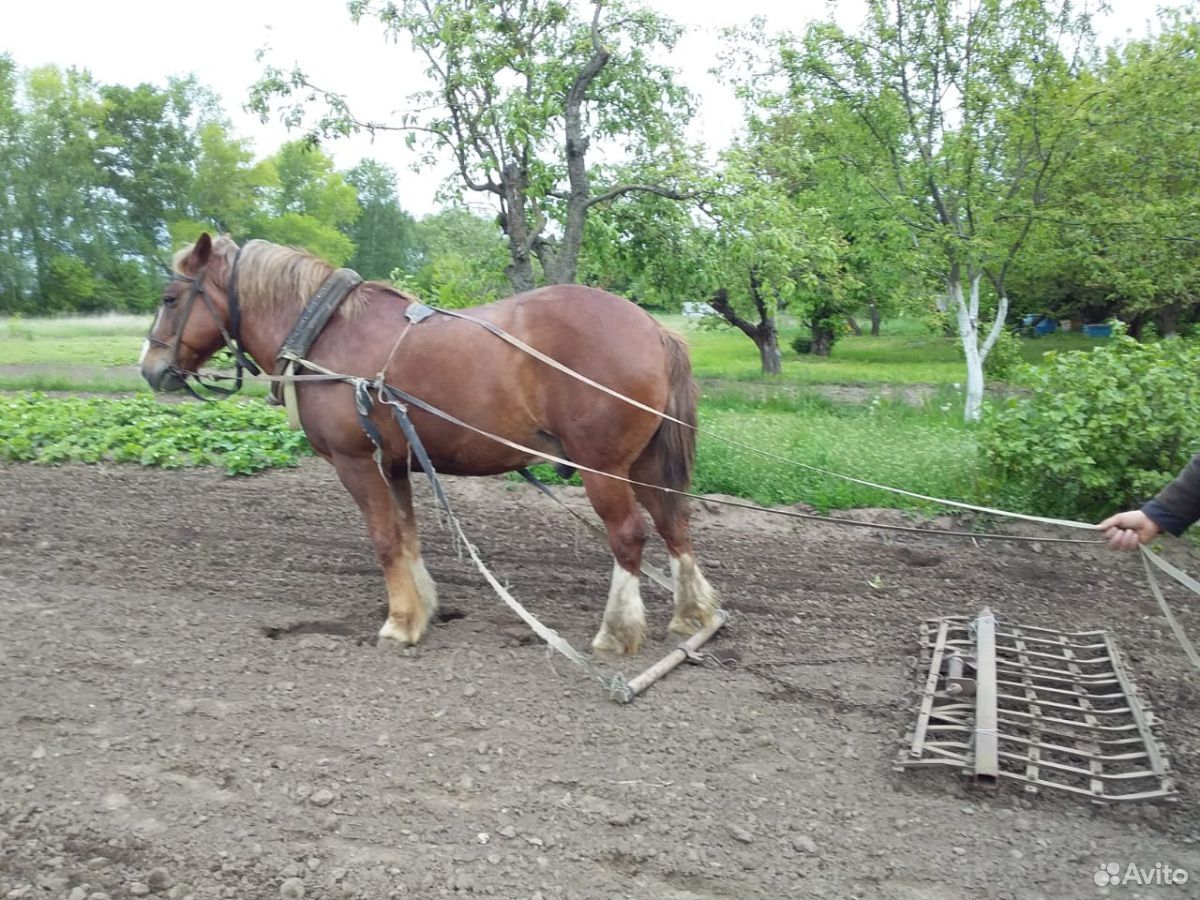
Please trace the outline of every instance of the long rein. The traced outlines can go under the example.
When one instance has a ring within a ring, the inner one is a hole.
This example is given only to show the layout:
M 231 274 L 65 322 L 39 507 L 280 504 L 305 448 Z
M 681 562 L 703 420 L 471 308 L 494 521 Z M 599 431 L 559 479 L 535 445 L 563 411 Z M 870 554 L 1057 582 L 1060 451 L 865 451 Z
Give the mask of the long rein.
M 645 482 L 592 468 L 521 444 L 474 426 L 385 381 L 382 370 L 374 379 L 334 372 L 309 360 L 296 360 L 297 364 L 317 374 L 270 375 L 260 371 L 245 355 L 238 340 L 239 311 L 235 293 L 239 249 L 231 278 L 231 326 L 228 332 L 208 297 L 199 291 L 221 328 L 222 336 L 238 363 L 237 384 L 233 390 L 221 389 L 227 395 L 241 387 L 243 367 L 262 380 L 275 383 L 342 382 L 353 385 L 362 423 L 367 428 L 364 400 L 373 389 L 379 398 L 396 409 L 397 416 L 424 468 L 430 464 L 414 428 L 408 423 L 406 405 L 410 405 L 436 417 L 508 447 L 545 460 L 629 484 L 711 503 L 750 510 L 758 513 L 854 527 L 945 537 L 1044 543 L 1101 544 L 1103 539 L 1080 539 L 953 531 L 844 519 L 790 510 L 762 507 L 755 504 L 702 495 Z M 1093 524 L 1074 520 L 1037 516 L 927 495 L 847 475 L 786 457 L 689 423 L 626 396 L 570 368 L 494 324 L 457 311 L 428 306 L 434 312 L 471 322 L 530 356 L 575 379 L 639 409 L 702 435 L 783 463 L 859 485 L 937 504 L 1001 517 L 1094 532 Z M 1145 546 L 1139 547 L 1149 587 L 1180 646 L 1193 666 L 1200 671 L 1200 655 L 1173 615 L 1158 584 L 1151 565 L 1199 596 L 1200 584 Z M 210 380 L 232 380 L 230 376 L 180 373 Z M 439 486 L 434 487 L 443 506 L 447 505 Z M 407 334 L 413 323 L 411 319 L 400 338 Z

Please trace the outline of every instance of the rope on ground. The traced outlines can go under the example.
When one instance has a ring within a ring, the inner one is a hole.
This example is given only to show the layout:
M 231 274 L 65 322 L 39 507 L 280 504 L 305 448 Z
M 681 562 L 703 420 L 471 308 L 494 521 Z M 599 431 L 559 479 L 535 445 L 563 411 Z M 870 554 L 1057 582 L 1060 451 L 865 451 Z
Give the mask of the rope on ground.
M 380 401 L 390 406 L 394 416 L 428 480 L 438 504 L 461 544 L 480 573 L 506 605 L 544 642 L 583 670 L 616 699 L 626 703 L 633 696 L 624 675 L 608 675 L 595 666 L 589 658 L 581 654 L 564 638 L 553 629 L 546 626 L 520 603 L 495 576 L 484 562 L 473 544 L 468 538 L 451 506 L 434 467 L 417 432 L 408 416 L 406 408 L 395 395 L 395 390 L 381 381 L 372 383 L 360 378 L 355 384 L 356 397 L 367 397 L 367 388 L 374 388 Z M 364 429 L 377 447 L 382 447 L 382 438 L 377 438 L 378 431 L 367 430 L 369 406 L 365 410 L 360 402 L 360 419 L 364 421 Z

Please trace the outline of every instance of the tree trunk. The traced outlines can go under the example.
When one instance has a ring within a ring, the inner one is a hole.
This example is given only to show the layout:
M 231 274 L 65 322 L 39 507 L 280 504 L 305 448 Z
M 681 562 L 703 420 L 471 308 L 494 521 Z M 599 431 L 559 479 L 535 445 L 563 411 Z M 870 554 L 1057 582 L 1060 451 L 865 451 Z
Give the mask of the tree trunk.
M 962 407 L 962 418 L 969 422 L 976 422 L 983 418 L 983 358 L 979 354 L 979 338 L 966 303 L 962 299 L 962 280 L 956 280 L 950 284 L 950 289 L 958 295 L 956 306 L 959 323 L 959 338 L 962 342 L 962 352 L 967 358 L 967 390 L 966 399 Z
M 567 177 L 569 188 L 562 238 L 551 266 L 545 272 L 549 283 L 574 283 L 576 276 L 585 223 L 590 200 L 590 182 L 585 161 L 590 142 L 584 132 L 585 118 L 582 107 L 592 83 L 610 59 L 610 50 L 601 42 L 598 24 L 603 4 L 597 0 L 591 25 L 592 56 L 577 74 L 566 96 L 564 107 L 564 129 Z
M 856 336 L 862 336 L 862 330 L 853 316 L 848 316 L 846 319 L 847 324 L 851 331 Z
M 777 375 L 781 373 L 781 354 L 778 343 L 778 334 L 774 317 L 765 305 L 758 303 L 760 321 L 756 325 L 739 315 L 730 302 L 725 288 L 719 288 L 710 301 L 710 306 L 727 321 L 748 336 L 759 350 L 762 373 L 768 375 Z M 752 285 L 756 284 L 752 275 Z
M 505 268 L 505 273 L 515 293 L 520 293 L 534 289 L 532 262 L 530 258 L 526 257 L 519 259 L 515 258 Z
M 534 286 L 533 261 L 532 250 L 542 228 L 535 225 L 532 233 L 527 220 L 526 173 L 516 161 L 510 161 L 502 171 L 501 195 L 503 224 L 509 243 L 510 263 L 504 270 L 515 293 L 532 290 Z
M 871 336 L 876 337 L 880 336 L 881 316 L 877 304 L 873 303 L 869 305 L 871 325 Z
M 1180 314 L 1180 309 L 1178 303 L 1171 303 L 1160 310 L 1158 314 L 1157 325 L 1160 337 L 1172 337 L 1177 334 Z
M 762 371 L 766 375 L 781 375 L 781 353 L 778 342 L 778 334 L 773 320 L 768 319 L 759 325 L 759 335 L 755 338 L 755 342 L 759 349 Z
M 833 330 L 826 324 L 814 321 L 811 326 L 812 339 L 810 353 L 815 356 L 826 357 L 830 355 L 835 336 Z
M 1142 339 L 1143 330 L 1146 323 L 1146 315 L 1139 313 L 1127 323 L 1127 333 L 1136 340 L 1140 342 Z
M 996 317 L 986 339 L 981 344 L 978 326 L 979 302 L 979 291 L 983 273 L 968 266 L 969 294 L 964 296 L 961 268 L 957 262 L 951 268 L 947 284 L 947 295 L 956 315 L 959 335 L 966 360 L 967 376 L 964 409 L 964 419 L 969 422 L 977 422 L 982 418 L 983 400 L 985 383 L 983 366 L 988 354 L 998 338 L 1007 315 L 1008 301 L 1001 282 L 997 285 L 998 301 Z

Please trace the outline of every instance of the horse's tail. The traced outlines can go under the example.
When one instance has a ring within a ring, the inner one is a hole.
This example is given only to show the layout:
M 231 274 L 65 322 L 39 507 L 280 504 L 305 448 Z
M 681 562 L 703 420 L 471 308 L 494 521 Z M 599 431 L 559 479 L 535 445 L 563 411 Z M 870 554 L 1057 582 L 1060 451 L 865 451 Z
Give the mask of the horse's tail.
M 687 344 L 681 336 L 664 328 L 661 332 L 661 339 L 667 357 L 668 395 L 664 413 L 672 419 L 662 419 L 659 427 L 651 439 L 645 454 L 655 469 L 659 485 L 677 491 L 687 491 L 690 486 L 695 462 L 698 385 L 693 377 Z M 664 510 L 671 519 L 686 511 L 687 498 L 677 494 L 663 492 Z

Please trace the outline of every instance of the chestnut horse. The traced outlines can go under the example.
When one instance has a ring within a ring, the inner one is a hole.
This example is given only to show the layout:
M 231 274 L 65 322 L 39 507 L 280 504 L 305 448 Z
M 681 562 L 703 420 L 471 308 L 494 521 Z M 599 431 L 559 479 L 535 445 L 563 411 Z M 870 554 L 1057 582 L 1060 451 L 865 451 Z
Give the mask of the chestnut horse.
M 598 471 L 680 491 L 688 488 L 694 460 L 695 431 L 619 400 L 515 348 L 474 322 L 437 313 L 413 325 L 405 313 L 416 300 L 383 283 L 365 281 L 352 290 L 317 338 L 305 358 L 335 373 L 372 379 L 383 369 L 386 382 L 483 431 Z M 140 362 L 142 375 L 156 391 L 178 390 L 219 348 L 240 345 L 264 371 L 278 372 L 277 352 L 308 301 L 334 270 L 308 253 L 254 240 L 240 250 L 231 238 L 204 236 L 174 257 L 177 276 L 166 286 Z M 578 373 L 682 422 L 694 424 L 697 392 L 685 343 L 631 302 L 589 287 L 562 285 L 538 289 L 462 312 L 502 329 Z M 380 458 L 358 419 L 352 385 L 337 380 L 298 383 L 298 417 L 314 450 L 332 464 L 362 511 L 385 579 L 390 610 L 379 636 L 406 645 L 419 642 L 437 609 L 436 588 L 422 560 L 408 475 L 417 464 L 400 427 L 383 403 L 376 403 L 370 417 L 383 438 Z M 606 609 L 592 648 L 619 653 L 638 652 L 647 626 L 638 577 L 647 528 L 635 500 L 645 507 L 668 548 L 674 584 L 672 630 L 689 634 L 710 623 L 718 606 L 713 590 L 696 564 L 689 535 L 687 503 L 683 497 L 581 470 L 587 496 L 606 527 L 615 562 Z M 413 407 L 409 415 L 436 471 L 456 475 L 493 475 L 539 462 L 538 454 L 519 451 Z

